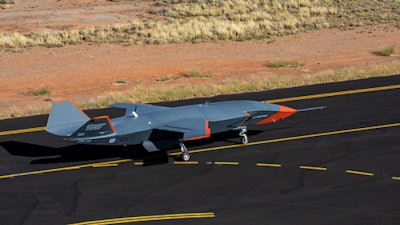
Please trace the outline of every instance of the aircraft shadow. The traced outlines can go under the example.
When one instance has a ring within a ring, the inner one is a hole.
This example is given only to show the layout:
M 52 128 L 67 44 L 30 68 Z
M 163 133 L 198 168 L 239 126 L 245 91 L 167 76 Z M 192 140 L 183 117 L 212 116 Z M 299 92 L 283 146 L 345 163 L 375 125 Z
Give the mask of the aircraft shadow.
M 120 146 L 107 146 L 85 145 L 74 145 L 58 148 L 44 146 L 33 144 L 14 141 L 0 142 L 0 146 L 12 155 L 34 158 L 30 163 L 33 164 L 42 164 L 59 163 L 74 162 L 95 160 L 104 159 L 118 158 L 139 160 L 143 160 L 145 165 L 151 165 L 164 163 L 168 163 L 168 156 L 166 151 L 161 151 L 153 153 L 148 153 L 142 146 L 138 145 L 124 147 Z
M 80 145 L 80 144 L 57 148 L 22 142 L 16 141 L 6 141 L 4 142 L 0 142 L 0 146 L 12 155 L 26 157 L 35 159 L 31 160 L 30 164 L 42 164 L 61 163 L 85 161 L 104 159 L 118 158 L 138 160 L 143 160 L 143 165 L 147 166 L 168 163 L 170 157 L 167 151 L 171 149 L 149 153 L 140 145 L 124 146 L 111 146 L 89 145 Z M 240 139 L 238 135 L 239 131 L 230 131 L 222 133 L 215 134 L 210 138 L 187 142 L 184 143 L 189 149 L 211 144 L 215 142 L 222 141 L 236 143 L 240 143 Z M 249 137 L 264 132 L 260 131 L 249 130 L 247 133 Z M 172 149 L 179 150 L 178 146 Z

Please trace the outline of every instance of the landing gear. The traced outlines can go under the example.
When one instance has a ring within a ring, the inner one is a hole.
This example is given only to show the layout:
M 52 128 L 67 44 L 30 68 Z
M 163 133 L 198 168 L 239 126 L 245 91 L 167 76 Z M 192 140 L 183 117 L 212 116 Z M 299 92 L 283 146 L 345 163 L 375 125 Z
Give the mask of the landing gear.
M 241 129 L 239 135 L 240 137 L 241 135 L 241 143 L 243 144 L 247 144 L 248 142 L 248 137 L 246 133 L 247 133 L 247 131 L 246 127 L 242 128 Z
M 185 161 L 185 162 L 190 160 L 190 155 L 186 147 L 183 142 L 181 142 L 179 143 L 182 154 L 179 158 L 180 160 Z

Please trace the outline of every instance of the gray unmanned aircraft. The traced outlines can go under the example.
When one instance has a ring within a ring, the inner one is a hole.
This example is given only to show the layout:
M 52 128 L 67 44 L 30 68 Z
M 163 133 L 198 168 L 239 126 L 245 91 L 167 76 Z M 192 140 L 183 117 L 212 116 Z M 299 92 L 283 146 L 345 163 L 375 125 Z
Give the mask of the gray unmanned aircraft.
M 123 146 L 140 144 L 149 152 L 165 150 L 179 145 L 182 153 L 181 160 L 190 161 L 190 155 L 183 142 L 187 141 L 208 138 L 213 134 L 238 129 L 242 144 L 248 143 L 247 126 L 251 124 L 266 124 L 286 118 L 299 111 L 302 111 L 325 108 L 321 107 L 299 110 L 284 106 L 255 101 L 244 100 L 209 103 L 176 107 L 165 107 L 142 104 L 122 103 L 114 104 L 109 107 L 125 109 L 125 115 L 120 117 L 111 119 L 107 116 L 90 118 L 68 100 L 53 102 L 46 126 L 46 131 L 52 134 L 65 137 L 68 142 L 96 145 L 116 145 Z

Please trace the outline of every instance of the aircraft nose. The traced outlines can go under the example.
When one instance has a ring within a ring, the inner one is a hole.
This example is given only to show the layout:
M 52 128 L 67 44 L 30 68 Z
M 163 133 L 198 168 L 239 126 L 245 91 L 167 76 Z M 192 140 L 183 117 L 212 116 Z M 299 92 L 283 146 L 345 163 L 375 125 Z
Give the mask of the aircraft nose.
M 297 112 L 297 110 L 292 108 L 280 105 L 277 106 L 279 106 L 279 110 L 278 112 L 259 122 L 256 124 L 264 124 L 274 122 L 276 122 L 280 120 L 290 116 Z
M 280 119 L 284 119 L 284 118 L 288 117 L 297 112 L 297 110 L 292 108 L 280 105 L 279 104 L 280 110 L 278 113 L 280 115 Z

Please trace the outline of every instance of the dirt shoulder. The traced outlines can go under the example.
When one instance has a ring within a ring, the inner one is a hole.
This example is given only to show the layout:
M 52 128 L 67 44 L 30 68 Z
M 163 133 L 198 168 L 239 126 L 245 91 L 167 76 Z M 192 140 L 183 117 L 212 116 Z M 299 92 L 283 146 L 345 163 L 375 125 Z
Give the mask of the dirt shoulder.
M 349 67 L 361 67 L 373 64 L 388 64 L 395 61 L 399 61 L 400 56 L 386 57 L 377 56 L 374 52 L 384 47 L 395 46 L 398 53 L 400 45 L 400 30 L 387 25 L 381 25 L 376 27 L 360 28 L 345 31 L 334 29 L 330 29 L 283 37 L 276 37 L 268 40 L 237 42 L 226 41 L 194 44 L 190 43 L 159 45 L 129 45 L 113 44 L 89 45 L 85 44 L 68 46 L 60 48 L 45 48 L 41 47 L 33 48 L 18 53 L 8 52 L 0 52 L 0 115 L 10 114 L 14 110 L 33 109 L 40 107 L 50 107 L 51 102 L 45 100 L 66 98 L 76 101 L 88 99 L 111 92 L 118 92 L 136 88 L 137 86 L 166 85 L 178 83 L 193 85 L 211 84 L 222 80 L 228 77 L 239 77 L 245 79 L 249 76 L 264 76 L 312 75 L 325 70 L 334 70 Z M 190 71 L 208 72 L 214 75 L 210 78 L 188 78 L 175 80 L 159 81 L 166 77 L 174 77 Z M 300 61 L 304 66 L 292 69 L 287 68 L 277 69 L 270 67 L 271 62 L 282 59 Z M 28 31 L 30 26 L 25 27 L 18 25 L 5 25 L 0 22 L 0 30 Z M 45 95 L 33 96 L 29 94 L 40 88 L 44 88 L 52 93 Z M 145 7 L 146 1 L 138 1 L 138 7 Z M 125 3 L 122 1 L 115 5 L 123 9 Z M 86 1 L 92 4 L 100 4 L 105 1 Z M 34 23 L 40 24 L 47 20 L 44 18 Z M 59 25 L 49 24 L 48 26 L 61 26 L 65 23 L 61 21 Z M 61 1 L 67 2 L 69 7 L 73 5 L 72 1 Z M 20 18 L 29 13 L 21 12 Z M 100 18 L 93 21 L 101 22 Z M 78 11 L 79 3 L 77 8 L 71 8 Z M 32 2 L 45 2 L 41 0 Z M 123 86 L 118 82 L 123 81 Z

